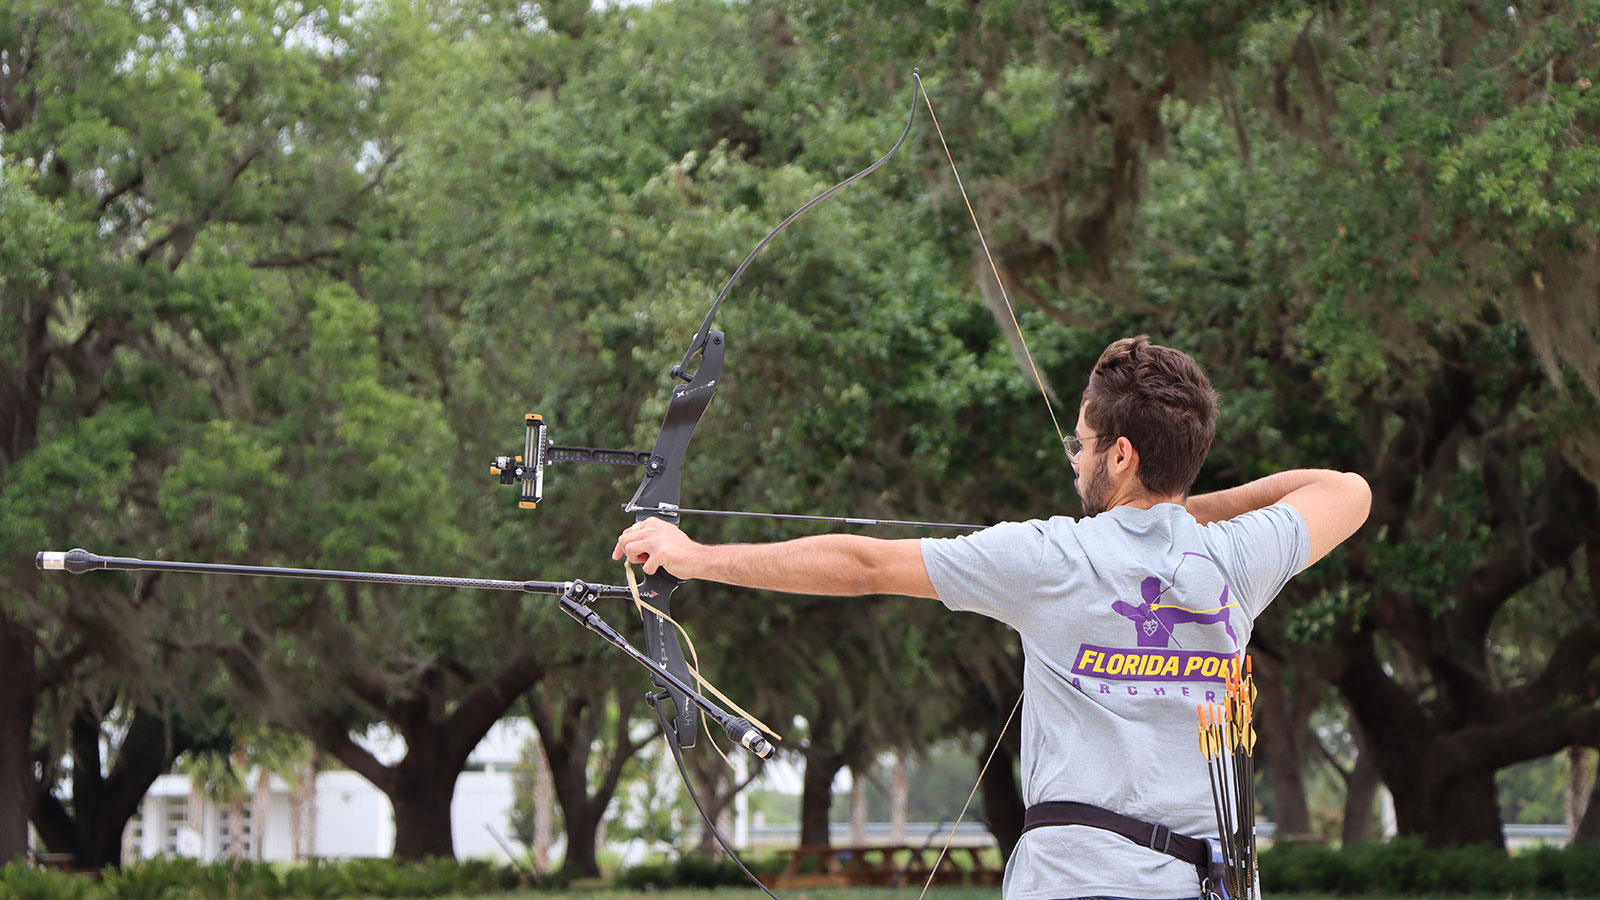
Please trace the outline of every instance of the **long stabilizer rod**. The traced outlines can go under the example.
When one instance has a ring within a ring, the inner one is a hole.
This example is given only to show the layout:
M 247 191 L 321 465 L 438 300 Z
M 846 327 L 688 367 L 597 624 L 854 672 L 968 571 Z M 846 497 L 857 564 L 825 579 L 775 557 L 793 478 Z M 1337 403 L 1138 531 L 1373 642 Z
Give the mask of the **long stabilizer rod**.
M 98 570 L 154 571 L 374 583 L 508 591 L 556 595 L 564 612 L 686 695 L 695 704 L 712 716 L 736 743 L 765 760 L 773 755 L 774 748 L 748 720 L 723 710 L 688 683 L 636 648 L 607 624 L 587 604 L 598 598 L 632 598 L 630 587 L 580 582 L 518 581 L 334 570 L 149 560 L 127 557 L 104 557 L 78 548 L 68 551 L 42 551 L 35 554 L 38 569 L 81 574 Z
M 151 560 L 137 558 L 100 556 L 81 549 L 67 551 L 42 551 L 35 556 L 38 569 L 64 571 L 76 574 L 97 570 L 154 571 L 320 580 L 365 583 L 378 583 L 560 595 L 566 592 L 573 582 L 522 581 L 317 569 Z M 632 594 L 627 586 L 590 584 L 597 596 L 607 598 L 629 598 Z

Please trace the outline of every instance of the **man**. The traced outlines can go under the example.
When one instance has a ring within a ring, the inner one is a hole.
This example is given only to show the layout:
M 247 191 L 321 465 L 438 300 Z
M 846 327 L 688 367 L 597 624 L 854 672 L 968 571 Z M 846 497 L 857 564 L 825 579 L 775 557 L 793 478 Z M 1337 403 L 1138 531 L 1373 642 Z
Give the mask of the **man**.
M 1016 629 L 1026 654 L 1021 759 L 1026 804 L 1074 800 L 1190 835 L 1216 834 L 1205 762 L 1196 745 L 1196 703 L 1221 700 L 1222 661 L 1244 650 L 1254 620 L 1292 576 L 1323 557 L 1364 523 L 1370 504 L 1370 490 L 1360 475 L 1324 470 L 1289 470 L 1220 492 L 1188 497 L 1215 434 L 1218 397 L 1190 356 L 1139 337 L 1117 340 L 1104 351 L 1090 376 L 1073 436 L 1065 439 L 1085 517 L 1005 523 L 956 539 L 883 540 L 854 535 L 824 535 L 765 545 L 701 545 L 664 521 L 648 520 L 621 534 L 613 556 L 678 575 L 770 590 L 840 596 L 892 594 L 939 599 L 953 610 L 979 612 Z M 1091 824 L 1054 824 L 1028 830 L 1008 863 L 1003 895 L 1010 900 L 1104 897 L 1162 900 L 1197 896 L 1196 867 Z

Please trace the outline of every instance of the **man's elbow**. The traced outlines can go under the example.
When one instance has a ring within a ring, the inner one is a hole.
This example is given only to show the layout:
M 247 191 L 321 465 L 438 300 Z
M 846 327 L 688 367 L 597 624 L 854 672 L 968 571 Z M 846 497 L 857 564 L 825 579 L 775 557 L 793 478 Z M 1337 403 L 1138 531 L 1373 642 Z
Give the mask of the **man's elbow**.
M 838 596 L 860 597 L 886 593 L 883 587 L 885 579 L 881 570 L 869 564 L 854 568 L 851 572 L 841 574 Z
M 1341 488 L 1348 498 L 1352 517 L 1357 528 L 1366 521 L 1370 513 L 1372 500 L 1371 487 L 1364 477 L 1354 472 L 1343 472 L 1339 474 Z
M 849 540 L 841 542 L 844 553 L 834 561 L 836 567 L 829 573 L 837 596 L 865 596 L 888 593 L 887 586 L 892 580 L 888 561 L 874 539 L 851 535 Z
M 936 596 L 923 561 L 919 539 L 890 541 L 874 540 L 858 544 L 856 558 L 851 568 L 849 582 L 853 595 L 888 595 L 931 598 Z

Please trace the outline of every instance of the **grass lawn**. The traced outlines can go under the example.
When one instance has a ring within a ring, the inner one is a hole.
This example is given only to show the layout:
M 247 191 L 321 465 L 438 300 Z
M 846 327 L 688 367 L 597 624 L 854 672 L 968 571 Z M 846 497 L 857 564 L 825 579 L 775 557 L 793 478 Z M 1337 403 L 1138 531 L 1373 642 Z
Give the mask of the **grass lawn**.
M 497 894 L 474 897 L 469 900 L 641 900 L 698 900 L 705 897 L 714 900 L 766 900 L 766 895 L 752 887 L 675 887 L 667 890 L 553 890 L 549 892 L 523 892 L 519 894 Z M 776 890 L 779 900 L 916 900 L 923 887 L 845 887 L 845 889 L 816 889 Z M 1000 890 L 995 887 L 935 887 L 928 891 L 928 900 L 1000 900 Z M 1268 900 L 1417 900 L 1376 894 L 1347 897 L 1327 897 L 1321 894 L 1271 894 Z M 1439 895 L 1430 895 L 1429 900 L 1507 900 L 1503 895 Z M 1535 900 L 1582 900 L 1582 898 L 1549 896 Z
M 474 900 L 636 900 L 646 896 L 652 900 L 695 900 L 702 897 L 711 897 L 717 900 L 766 900 L 766 895 L 753 887 L 674 887 L 658 890 L 624 890 L 607 888 L 594 890 L 553 890 L 549 892 L 526 892 L 522 894 L 497 894 L 490 897 L 475 897 Z M 780 900 L 917 900 L 917 895 L 923 893 L 921 887 L 803 887 L 795 890 L 773 890 Z M 1000 889 L 996 887 L 935 887 L 928 891 L 928 900 L 1000 900 Z

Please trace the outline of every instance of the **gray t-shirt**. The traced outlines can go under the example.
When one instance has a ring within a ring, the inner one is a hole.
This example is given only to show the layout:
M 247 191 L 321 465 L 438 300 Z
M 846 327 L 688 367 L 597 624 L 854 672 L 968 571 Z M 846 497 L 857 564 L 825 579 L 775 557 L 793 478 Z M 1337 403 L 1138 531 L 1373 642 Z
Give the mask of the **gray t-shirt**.
M 1021 739 L 1022 789 L 1025 804 L 1064 800 L 1086 802 L 1198 836 L 1217 834 L 1206 766 L 1198 744 L 1196 703 L 1221 702 L 1221 661 L 1244 652 L 1254 619 L 1309 559 L 1309 530 L 1298 511 L 1283 503 L 1202 527 L 1179 505 L 1167 503 L 1146 510 L 1123 506 L 1080 521 L 1065 517 L 1001 524 L 968 536 L 920 542 L 927 572 L 942 601 L 953 610 L 976 612 L 1000 620 L 1018 631 L 1026 655 Z M 1098 828 L 1060 825 L 1028 831 L 1008 863 L 1003 892 L 1007 900 L 1034 900 L 1102 896 L 1155 900 L 1198 896 L 1198 880 L 1193 866 Z

